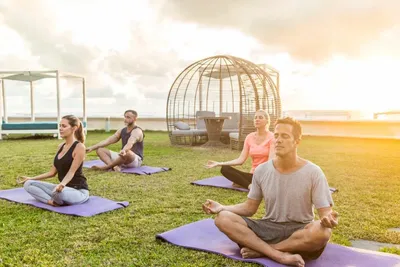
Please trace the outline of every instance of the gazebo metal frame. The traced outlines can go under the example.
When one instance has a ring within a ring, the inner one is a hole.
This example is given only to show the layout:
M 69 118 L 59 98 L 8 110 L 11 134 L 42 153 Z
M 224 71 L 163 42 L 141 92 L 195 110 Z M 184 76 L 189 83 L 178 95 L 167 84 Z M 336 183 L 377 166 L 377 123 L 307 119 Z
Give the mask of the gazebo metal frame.
M 229 55 L 219 55 L 200 60 L 188 66 L 177 76 L 170 88 L 166 109 L 166 120 L 171 144 L 197 144 L 207 142 L 207 134 L 202 121 L 197 117 L 213 115 L 237 115 L 236 121 L 226 121 L 222 132 L 229 135 L 231 142 L 237 140 L 238 144 L 231 148 L 240 149 L 247 134 L 255 130 L 253 123 L 254 113 L 261 108 L 269 113 L 271 120 L 271 130 L 276 119 L 280 117 L 282 112 L 279 91 L 279 71 L 266 64 L 257 65 L 247 60 Z M 190 129 L 177 130 L 177 122 L 187 124 Z

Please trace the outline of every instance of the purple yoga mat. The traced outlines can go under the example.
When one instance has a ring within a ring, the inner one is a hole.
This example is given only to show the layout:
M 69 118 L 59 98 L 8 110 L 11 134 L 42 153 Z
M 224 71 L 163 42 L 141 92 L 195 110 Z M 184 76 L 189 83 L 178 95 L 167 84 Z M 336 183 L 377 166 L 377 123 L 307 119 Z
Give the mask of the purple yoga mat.
M 17 189 L 1 190 L 0 193 L 0 199 L 8 200 L 14 202 L 21 203 L 52 211 L 63 214 L 70 215 L 80 216 L 84 217 L 88 217 L 113 210 L 123 208 L 128 206 L 130 202 L 117 202 L 107 199 L 96 196 L 90 196 L 89 200 L 83 204 L 67 206 L 55 207 L 45 204 L 36 200 L 22 188 L 15 188 Z
M 121 171 L 123 173 L 129 173 L 141 175 L 149 175 L 160 172 L 171 170 L 170 168 L 164 167 L 163 167 L 162 167 L 140 166 L 142 167 L 134 168 L 122 168 Z M 102 166 L 106 165 L 100 160 L 90 160 L 92 161 L 87 161 L 83 163 L 83 167 L 88 168 L 90 168 L 95 165 Z
M 223 176 L 218 176 L 214 177 L 208 178 L 205 179 L 192 182 L 192 184 L 204 186 L 209 186 L 223 188 L 235 190 L 245 192 L 249 192 L 249 190 L 244 188 L 240 188 L 234 187 L 232 186 L 232 182 Z M 330 187 L 331 194 L 337 191 L 339 191 L 335 188 Z
M 229 258 L 240 261 L 257 263 L 263 266 L 270 267 L 278 267 L 287 266 L 275 262 L 267 258 L 247 259 L 243 259 L 240 254 L 240 250 L 237 244 L 232 241 L 216 227 L 213 219 L 206 219 L 197 222 L 191 223 L 161 234 L 156 235 L 156 238 L 182 247 L 204 251 L 222 255 Z M 393 267 L 400 266 L 400 256 L 392 254 L 370 251 L 346 247 L 333 244 L 328 244 L 321 256 L 316 260 L 306 262 L 306 267 L 379 267 L 377 266 Z
M 229 180 L 223 176 L 215 176 L 217 177 L 213 177 L 200 180 L 192 182 L 192 184 L 204 186 L 209 186 L 222 188 L 231 189 L 244 192 L 249 192 L 249 190 L 244 188 L 234 187 L 232 185 L 232 181 Z

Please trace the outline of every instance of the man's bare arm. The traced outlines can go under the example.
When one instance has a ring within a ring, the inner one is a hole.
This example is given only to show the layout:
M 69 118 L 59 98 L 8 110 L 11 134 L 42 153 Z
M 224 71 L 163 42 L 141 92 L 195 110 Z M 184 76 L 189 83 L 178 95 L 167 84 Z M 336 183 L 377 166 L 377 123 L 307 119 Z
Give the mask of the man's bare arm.
M 241 203 L 236 205 L 226 206 L 222 205 L 217 202 L 211 200 L 207 200 L 205 204 L 203 204 L 203 210 L 208 214 L 214 214 L 218 213 L 222 211 L 229 211 L 238 215 L 243 216 L 250 217 L 256 213 L 261 202 L 261 200 L 256 200 L 248 198 L 244 203 Z
M 105 147 L 111 144 L 115 143 L 119 141 L 121 137 L 121 133 L 122 129 L 119 129 L 116 133 L 104 140 L 94 145 L 87 148 L 86 150 L 88 151 L 92 151 L 102 147 Z
M 256 213 L 261 202 L 261 200 L 256 200 L 248 198 L 244 203 L 242 203 L 230 206 L 225 206 L 224 205 L 223 210 L 229 211 L 238 215 L 250 217 L 254 215 Z

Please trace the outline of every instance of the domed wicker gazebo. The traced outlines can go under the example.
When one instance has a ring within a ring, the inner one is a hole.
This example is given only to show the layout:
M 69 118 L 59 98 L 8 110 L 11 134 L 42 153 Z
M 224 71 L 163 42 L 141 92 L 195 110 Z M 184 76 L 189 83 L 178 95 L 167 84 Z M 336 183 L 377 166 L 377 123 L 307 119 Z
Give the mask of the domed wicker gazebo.
M 270 128 L 272 129 L 275 121 L 281 116 L 281 104 L 279 94 L 279 73 L 274 69 L 265 65 L 257 65 L 244 59 L 227 55 L 222 55 L 206 58 L 194 63 L 181 72 L 171 86 L 168 97 L 166 110 L 167 118 L 167 127 L 172 144 L 200 144 L 207 141 L 207 133 L 204 120 L 200 117 L 209 116 L 229 116 L 222 126 L 221 140 L 230 141 L 231 148 L 240 149 L 247 134 L 255 130 L 253 123 L 254 112 L 261 108 L 267 111 L 271 118 Z

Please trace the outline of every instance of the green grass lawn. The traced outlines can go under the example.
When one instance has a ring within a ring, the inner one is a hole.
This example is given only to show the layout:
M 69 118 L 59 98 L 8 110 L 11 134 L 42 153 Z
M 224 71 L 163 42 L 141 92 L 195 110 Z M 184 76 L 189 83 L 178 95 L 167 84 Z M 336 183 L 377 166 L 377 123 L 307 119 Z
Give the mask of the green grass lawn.
M 246 193 L 229 190 L 191 185 L 191 181 L 220 174 L 218 169 L 207 170 L 203 166 L 207 159 L 229 160 L 238 156 L 239 152 L 227 149 L 213 150 L 196 147 L 174 147 L 170 145 L 167 133 L 147 132 L 145 142 L 145 165 L 172 167 L 172 171 L 146 176 L 140 176 L 97 171 L 84 169 L 92 194 L 119 201 L 129 201 L 130 205 L 126 208 L 87 218 L 66 216 L 32 207 L 0 200 L 0 266 L 97 266 L 101 265 L 122 266 L 259 266 L 234 261 L 212 254 L 182 248 L 155 240 L 155 235 L 179 226 L 210 217 L 202 212 L 201 204 L 208 198 L 227 204 L 233 204 L 246 200 Z M 400 141 L 341 138 L 305 137 L 299 149 L 299 154 L 321 166 L 327 176 L 330 186 L 338 188 L 339 192 L 334 194 L 335 208 L 340 213 L 340 226 L 335 229 L 331 242 L 349 246 L 349 240 L 358 238 L 400 244 L 400 233 L 388 232 L 387 228 L 400 227 Z M 0 189 L 16 188 L 15 178 L 19 175 L 36 175 L 47 171 L 50 167 L 60 140 L 52 139 L 6 140 L 0 142 Z M 107 133 L 88 132 L 87 147 L 107 137 Z M 241 168 L 248 171 L 251 165 L 249 161 Z M 263 205 L 255 216 L 263 217 Z M 120 143 L 110 147 L 117 151 L 120 147 Z M 96 159 L 95 153 L 90 153 L 87 158 Z M 387 249 L 390 253 L 399 253 L 399 250 Z M 56 182 L 55 178 L 48 181 Z

